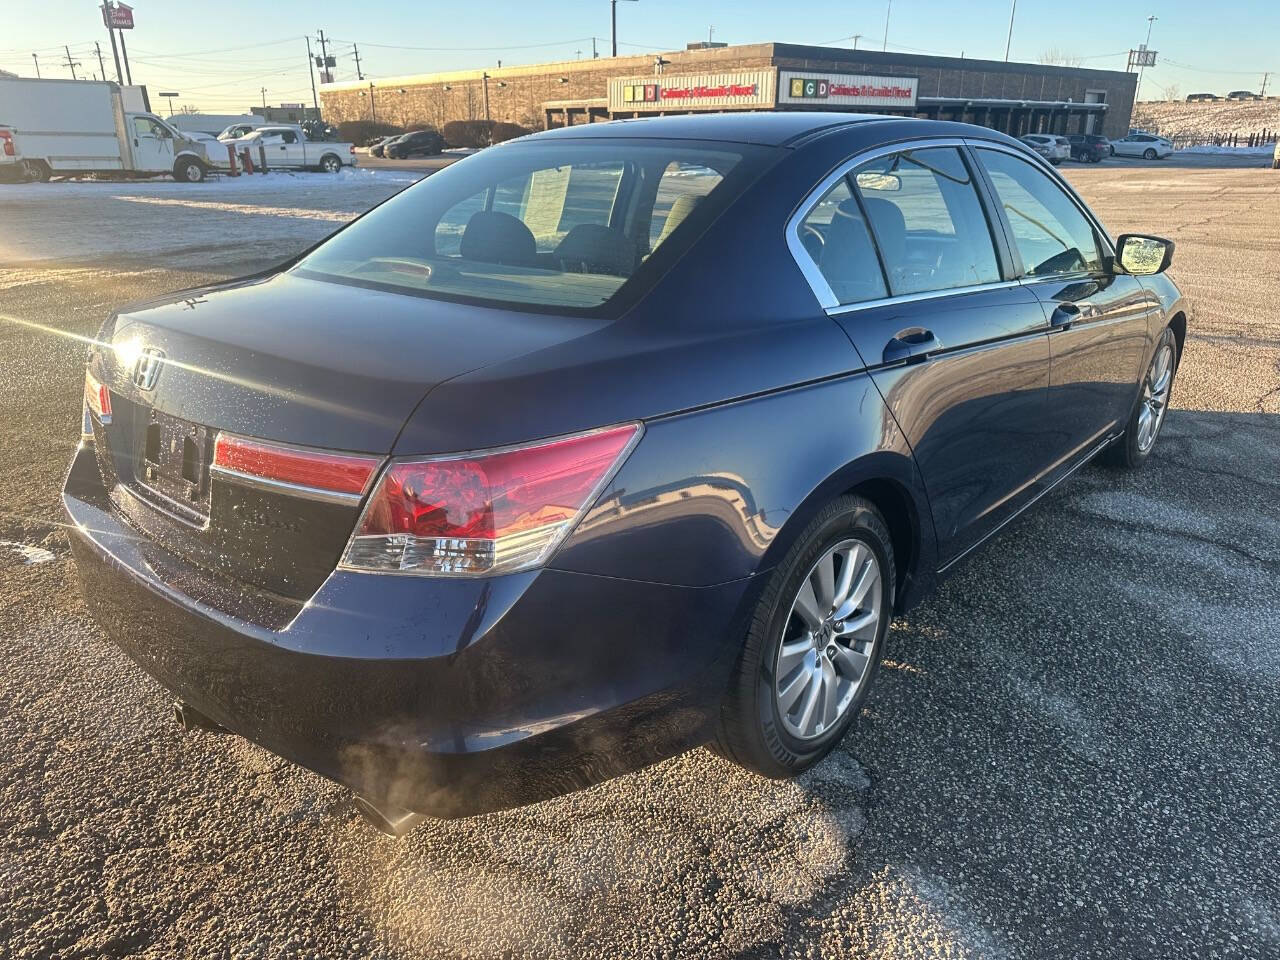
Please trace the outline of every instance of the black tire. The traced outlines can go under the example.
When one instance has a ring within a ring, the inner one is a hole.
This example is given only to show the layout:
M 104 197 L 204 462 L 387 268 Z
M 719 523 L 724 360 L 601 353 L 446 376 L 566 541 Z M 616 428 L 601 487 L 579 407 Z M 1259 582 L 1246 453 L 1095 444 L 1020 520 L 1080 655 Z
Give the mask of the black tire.
M 744 646 L 721 708 L 711 749 L 726 759 L 766 777 L 783 778 L 797 775 L 821 760 L 849 732 L 874 682 L 888 625 L 891 620 L 896 587 L 893 548 L 888 528 L 876 507 L 864 498 L 850 495 L 838 498 L 820 511 L 765 582 L 749 623 Z M 819 558 L 834 546 L 846 540 L 860 540 L 872 553 L 880 568 L 880 619 L 869 654 L 870 660 L 860 687 L 840 718 L 816 738 L 800 741 L 788 733 L 782 724 L 774 688 L 774 668 L 795 597 Z
M 173 174 L 175 180 L 186 183 L 199 183 L 204 181 L 206 174 L 203 164 L 191 158 L 179 158 L 174 167 Z
M 1143 158 L 1149 161 L 1157 159 L 1157 152 L 1152 148 L 1147 148 L 1143 154 Z
M 1104 465 L 1119 469 L 1136 469 L 1142 466 L 1150 455 L 1162 429 L 1165 417 L 1162 413 L 1150 441 L 1144 448 L 1139 441 L 1140 423 L 1147 383 L 1152 373 L 1153 367 L 1162 350 L 1167 346 L 1172 351 L 1172 364 L 1169 383 L 1164 405 L 1167 410 L 1180 360 L 1176 335 L 1166 327 L 1158 339 L 1147 366 L 1144 371 L 1143 381 L 1123 434 L 1109 445 L 1102 453 L 1100 459 Z
M 340 158 L 333 154 L 327 154 L 321 157 L 319 167 L 320 171 L 329 174 L 336 174 L 340 172 L 342 166 Z

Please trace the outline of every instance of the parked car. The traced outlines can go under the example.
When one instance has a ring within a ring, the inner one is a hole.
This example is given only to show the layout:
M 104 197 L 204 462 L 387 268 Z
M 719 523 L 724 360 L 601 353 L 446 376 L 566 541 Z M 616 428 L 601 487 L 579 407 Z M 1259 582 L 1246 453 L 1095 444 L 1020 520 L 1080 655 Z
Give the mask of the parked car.
M 679 116 L 557 129 L 485 150 L 421 181 L 277 270 L 120 308 L 88 348 L 83 436 L 64 484 L 67 528 L 84 599 L 112 639 L 177 696 L 186 722 L 222 726 L 357 790 L 364 813 L 385 830 L 404 830 L 421 814 L 455 817 L 528 803 L 624 773 L 709 740 L 723 757 L 770 777 L 794 775 L 822 759 L 849 730 L 870 693 L 891 617 L 915 606 L 963 559 L 1093 457 L 1140 468 L 1158 441 L 1186 332 L 1188 307 L 1166 273 L 1174 244 L 1155 237 L 1109 234 L 1073 189 L 1015 140 L 988 128 L 939 121 L 800 112 Z
M 398 138 L 384 148 L 384 156 L 391 159 L 400 159 L 412 156 L 439 155 L 445 146 L 443 137 L 436 130 L 421 130 L 407 133 Z
M 256 163 L 260 147 L 265 153 L 268 168 L 317 170 L 328 173 L 338 173 L 344 165 L 354 165 L 358 162 L 354 144 L 325 141 L 310 142 L 299 125 L 273 125 L 260 127 L 236 141 L 231 141 L 239 147 L 249 149 Z
M 1123 138 L 1110 141 L 1112 155 L 1119 156 L 1141 157 L 1148 160 L 1167 158 L 1173 151 L 1173 145 L 1171 141 L 1155 135 L 1146 133 L 1133 133 Z
M 404 134 L 396 134 L 380 138 L 372 143 L 370 147 L 370 155 L 378 157 L 383 157 L 385 148 L 393 142 L 399 140 Z
M 1263 98 L 1253 91 L 1243 90 L 1234 90 L 1227 93 L 1227 99 L 1232 100 L 1259 100 Z
M 1037 134 L 1033 134 L 1020 137 L 1021 141 L 1055 166 L 1071 156 L 1071 146 L 1067 138 L 1055 135 Z
M 1220 98 L 1214 93 L 1195 93 L 1187 95 L 1186 102 L 1192 102 L 1215 101 Z
M 1111 146 L 1107 138 L 1098 135 L 1086 134 L 1077 134 L 1068 136 L 1071 159 L 1083 162 L 1099 162 L 1105 158 L 1111 156 Z
M 265 121 L 243 121 L 228 125 L 218 134 L 217 139 L 221 141 L 232 141 L 241 139 L 259 128 L 270 125 Z

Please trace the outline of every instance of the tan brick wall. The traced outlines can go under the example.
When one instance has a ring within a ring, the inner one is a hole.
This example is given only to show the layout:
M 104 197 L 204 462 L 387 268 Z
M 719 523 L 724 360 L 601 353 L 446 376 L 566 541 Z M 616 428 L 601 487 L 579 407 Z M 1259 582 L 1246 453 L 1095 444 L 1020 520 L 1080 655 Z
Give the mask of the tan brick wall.
M 824 57 L 821 48 L 798 48 L 768 43 L 715 49 L 664 53 L 664 74 L 699 73 L 777 66 L 787 68 L 919 78 L 918 96 L 1084 101 L 1088 89 L 1106 89 L 1109 108 L 1102 134 L 1115 137 L 1126 133 L 1133 105 L 1134 77 L 1109 71 L 1082 70 L 942 58 L 901 58 L 876 52 L 832 51 Z M 484 70 L 471 70 L 390 78 L 364 83 L 352 82 L 322 86 L 320 94 L 326 120 L 332 123 L 373 118 L 399 125 L 430 124 L 438 127 L 451 120 L 484 118 Z M 654 55 L 643 55 L 488 69 L 489 116 L 539 130 L 543 125 L 543 103 L 605 98 L 610 77 L 652 75 Z M 786 55 L 795 50 L 812 51 L 814 55 Z

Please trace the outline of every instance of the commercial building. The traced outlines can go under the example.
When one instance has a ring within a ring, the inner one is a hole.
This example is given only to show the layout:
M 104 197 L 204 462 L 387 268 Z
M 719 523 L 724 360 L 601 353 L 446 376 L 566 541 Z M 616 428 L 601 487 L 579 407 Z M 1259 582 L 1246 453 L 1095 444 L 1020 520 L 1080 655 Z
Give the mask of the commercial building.
M 959 120 L 989 126 L 1017 136 L 1031 132 L 1098 133 L 1118 138 L 1127 132 L 1134 102 L 1136 75 L 1128 72 L 771 43 L 717 47 L 692 43 L 689 49 L 654 55 L 579 60 L 523 66 L 423 74 L 322 85 L 320 94 L 326 122 L 375 119 L 400 125 L 427 124 L 439 127 L 449 120 L 494 119 L 537 129 L 636 116 L 731 110 L 844 110 Z

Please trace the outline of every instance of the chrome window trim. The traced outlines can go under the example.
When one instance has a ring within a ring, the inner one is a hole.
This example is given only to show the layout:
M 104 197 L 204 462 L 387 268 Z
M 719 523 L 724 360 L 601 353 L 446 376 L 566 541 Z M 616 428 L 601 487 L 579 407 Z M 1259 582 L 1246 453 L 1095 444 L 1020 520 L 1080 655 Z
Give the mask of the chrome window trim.
M 828 308 L 826 312 L 830 316 L 841 316 L 860 310 L 935 299 L 952 296 L 960 296 L 1023 286 L 1020 280 L 1001 281 L 906 294 L 840 305 L 834 308 Z
M 820 305 L 830 315 L 842 315 L 857 309 L 1019 286 L 1019 279 L 890 296 L 842 305 L 800 240 L 799 227 L 829 190 L 858 166 L 884 156 L 908 151 L 939 147 L 951 147 L 959 149 L 978 144 L 1000 147 L 1012 155 L 1026 157 L 1024 153 L 993 141 L 959 137 L 940 137 L 901 141 L 871 147 L 845 160 L 808 192 L 788 221 L 786 227 L 786 241 L 794 261 L 806 279 Z M 1000 260 L 993 237 L 993 251 Z M 975 183 L 975 193 L 981 193 Z
M 1115 257 L 1115 251 L 1109 235 L 1093 213 L 1087 207 L 1069 184 L 1048 164 L 1037 154 L 1029 154 L 1002 143 L 974 138 L 966 141 L 972 149 L 988 149 L 1005 153 L 1030 164 L 1034 168 L 1038 164 L 1041 170 L 1064 194 L 1092 226 L 1103 247 L 1101 252 L 1104 257 Z M 1068 278 L 1077 274 L 1065 274 L 1037 277 L 1033 277 L 1024 273 L 1022 278 L 1035 280 Z M 1086 270 L 1083 275 L 1094 276 Z

